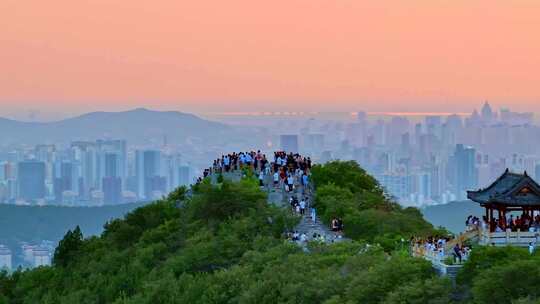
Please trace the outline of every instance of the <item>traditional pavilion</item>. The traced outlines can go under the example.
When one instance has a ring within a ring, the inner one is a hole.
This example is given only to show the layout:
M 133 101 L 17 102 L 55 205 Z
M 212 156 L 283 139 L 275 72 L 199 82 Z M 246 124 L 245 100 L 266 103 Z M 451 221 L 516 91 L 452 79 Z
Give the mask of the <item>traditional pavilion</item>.
M 489 224 L 489 232 L 492 237 L 497 230 L 504 231 L 507 243 L 512 241 L 513 233 L 518 232 L 517 239 L 521 237 L 525 237 L 524 233 L 529 231 L 526 227 L 532 225 L 535 218 L 535 211 L 537 211 L 536 215 L 540 214 L 540 185 L 529 176 L 526 171 L 522 174 L 511 173 L 508 169 L 498 179 L 487 188 L 474 191 L 467 191 L 467 197 L 471 200 L 478 203 L 485 208 L 485 216 L 484 220 Z M 512 229 L 507 225 L 506 220 L 508 213 L 513 211 L 517 211 L 516 217 L 520 216 L 521 225 Z M 494 217 L 494 212 L 496 212 L 497 218 Z

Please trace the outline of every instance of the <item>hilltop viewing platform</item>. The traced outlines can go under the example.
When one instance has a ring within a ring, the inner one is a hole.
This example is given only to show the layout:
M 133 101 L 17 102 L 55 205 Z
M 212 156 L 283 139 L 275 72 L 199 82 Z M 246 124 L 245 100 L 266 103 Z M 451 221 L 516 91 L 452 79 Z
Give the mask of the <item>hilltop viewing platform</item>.
M 325 243 L 331 243 L 349 240 L 343 237 L 342 220 L 337 218 L 333 219 L 329 226 L 324 225 L 316 210 L 314 203 L 314 186 L 310 180 L 312 163 L 310 157 L 304 157 L 297 153 L 289 153 L 282 151 L 277 151 L 269 158 L 260 151 L 234 153 L 223 155 L 214 161 L 211 167 L 205 170 L 203 178 L 209 177 L 213 184 L 219 183 L 221 179 L 229 179 L 233 181 L 239 181 L 249 175 L 258 180 L 260 189 L 268 194 L 268 203 L 283 208 L 290 208 L 291 212 L 299 218 L 299 224 L 285 232 L 288 240 L 304 246 L 310 241 Z

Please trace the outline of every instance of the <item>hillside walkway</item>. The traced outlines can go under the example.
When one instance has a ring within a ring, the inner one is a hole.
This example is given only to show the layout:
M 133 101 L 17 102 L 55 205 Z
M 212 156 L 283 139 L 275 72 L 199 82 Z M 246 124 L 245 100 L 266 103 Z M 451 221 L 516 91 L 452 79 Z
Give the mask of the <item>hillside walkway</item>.
M 292 229 L 291 233 L 296 231 L 300 235 L 305 235 L 308 241 L 318 241 L 322 243 L 333 243 L 337 242 L 350 241 L 350 239 L 343 237 L 338 237 L 335 232 L 331 231 L 328 226 L 324 224 L 318 216 L 314 222 L 310 214 L 310 207 L 314 200 L 313 187 L 304 188 L 301 183 L 296 183 L 293 191 L 287 192 L 282 186 L 274 187 L 271 175 L 266 175 L 260 190 L 267 192 L 268 198 L 268 203 L 282 208 L 286 208 L 293 212 L 289 202 L 292 197 L 296 197 L 299 201 L 304 197 L 308 203 L 306 210 L 305 215 L 296 215 L 300 217 L 298 225 Z M 242 180 L 242 172 L 238 170 L 237 171 L 222 173 L 224 178 L 235 182 Z M 211 179 L 212 183 L 217 183 L 217 176 L 220 174 L 212 174 Z M 305 248 L 307 244 L 306 242 L 297 241 L 296 243 Z M 318 236 L 315 240 L 313 236 Z

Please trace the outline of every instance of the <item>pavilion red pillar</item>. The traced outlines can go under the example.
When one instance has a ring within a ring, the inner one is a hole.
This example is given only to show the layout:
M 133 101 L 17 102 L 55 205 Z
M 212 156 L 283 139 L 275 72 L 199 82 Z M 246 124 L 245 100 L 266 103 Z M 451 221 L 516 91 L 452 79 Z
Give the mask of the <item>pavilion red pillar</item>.
M 503 207 L 502 220 L 501 218 L 502 222 L 502 227 L 500 228 L 504 228 L 502 229 L 506 230 L 506 207 Z
M 490 230 L 491 232 L 495 231 L 495 227 L 492 225 L 493 213 L 493 209 L 490 207 L 489 211 L 490 215 L 489 220 L 490 218 Z

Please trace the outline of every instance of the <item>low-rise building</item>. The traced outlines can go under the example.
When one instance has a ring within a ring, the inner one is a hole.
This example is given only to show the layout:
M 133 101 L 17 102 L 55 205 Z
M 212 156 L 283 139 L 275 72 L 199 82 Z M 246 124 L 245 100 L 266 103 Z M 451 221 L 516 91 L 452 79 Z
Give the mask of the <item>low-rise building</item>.
M 12 255 L 11 250 L 7 247 L 3 245 L 0 245 L 0 270 L 11 270 L 12 268 Z

